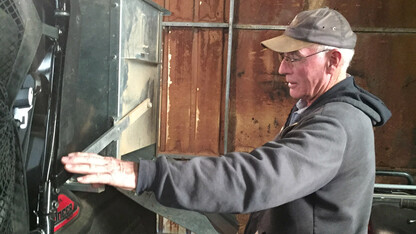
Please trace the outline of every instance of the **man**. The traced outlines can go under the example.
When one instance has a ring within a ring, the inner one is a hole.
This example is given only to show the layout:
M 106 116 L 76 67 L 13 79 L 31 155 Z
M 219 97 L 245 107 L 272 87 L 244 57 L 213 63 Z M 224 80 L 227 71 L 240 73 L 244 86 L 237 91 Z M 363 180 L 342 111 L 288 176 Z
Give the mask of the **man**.
M 61 159 L 68 171 L 88 174 L 78 179 L 82 183 L 104 183 L 133 190 L 139 193 L 146 191 L 153 191 L 160 202 L 167 206 L 207 212 L 240 213 L 253 212 L 247 225 L 246 233 L 366 233 L 370 214 L 375 173 L 375 160 L 373 126 L 380 126 L 390 118 L 391 114 L 380 99 L 355 85 L 353 77 L 349 76 L 346 71 L 354 52 L 356 37 L 346 19 L 337 11 L 326 8 L 300 12 L 281 36 L 264 41 L 263 45 L 272 50 L 280 53 L 281 61 L 279 72 L 286 76 L 291 97 L 299 100 L 293 109 L 284 128 L 275 139 L 249 153 L 234 152 L 215 158 L 196 158 L 186 162 L 169 161 L 164 157 L 159 157 L 155 162 L 142 160 L 139 164 L 77 152 Z

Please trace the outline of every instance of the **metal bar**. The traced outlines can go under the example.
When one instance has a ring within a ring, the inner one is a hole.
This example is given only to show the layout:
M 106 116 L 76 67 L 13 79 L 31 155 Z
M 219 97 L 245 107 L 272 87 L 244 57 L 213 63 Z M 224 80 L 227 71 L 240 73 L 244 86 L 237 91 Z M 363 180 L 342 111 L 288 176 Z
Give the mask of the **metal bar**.
M 416 28 L 393 28 L 371 27 L 352 27 L 353 31 L 361 33 L 416 33 Z M 161 26 L 168 27 L 193 27 L 198 28 L 196 27 L 207 28 L 229 28 L 229 23 L 216 23 L 194 22 L 163 22 Z M 253 30 L 279 30 L 283 31 L 289 26 L 285 25 L 265 25 L 243 24 L 234 24 L 233 27 L 234 29 Z
M 95 193 L 100 193 L 105 191 L 105 185 L 93 186 L 90 184 L 83 184 L 79 183 L 76 181 L 76 177 L 74 177 L 65 182 L 64 187 L 72 191 L 77 191 Z
M 141 116 L 148 110 L 151 109 L 152 105 L 149 98 L 141 103 L 132 110 L 118 121 L 114 125 L 114 126 L 107 131 L 102 135 L 95 141 L 83 150 L 83 152 L 98 153 L 101 151 L 109 144 L 113 141 L 119 138 L 121 134 L 127 127 L 131 125 Z M 94 192 L 99 193 L 103 192 L 105 189 L 104 185 L 94 187 L 89 184 L 81 184 L 76 181 L 76 178 L 73 177 L 65 182 L 65 187 L 70 190 L 75 191 Z
M 163 21 L 162 26 L 167 27 L 191 27 L 200 28 L 198 27 L 207 28 L 229 28 L 231 24 L 227 23 L 216 23 L 196 22 L 164 22 Z M 268 30 L 284 30 L 288 27 L 287 26 L 277 25 L 257 25 L 239 24 L 235 24 L 234 23 L 233 28 L 242 29 L 247 29 Z
M 216 157 L 218 156 L 206 155 L 189 155 L 173 154 L 158 154 L 157 157 L 164 156 L 168 158 L 174 159 L 185 160 L 189 160 L 196 157 Z
M 279 25 L 259 25 L 241 24 L 236 24 L 235 23 L 234 28 L 239 29 L 256 30 L 284 30 L 289 26 Z
M 120 101 L 120 66 L 121 60 L 119 59 L 121 48 L 120 49 L 121 31 L 120 20 L 122 16 L 121 6 L 125 3 L 118 0 L 113 0 L 108 2 L 109 12 L 109 27 L 110 31 L 109 38 L 109 48 L 108 55 L 110 59 L 108 61 L 108 104 L 108 108 L 107 115 L 115 121 L 117 121 L 121 115 L 119 111 Z M 106 155 L 112 155 L 117 158 L 119 157 L 119 146 L 118 141 L 111 146 L 107 148 Z M 87 13 L 92 13 L 92 10 Z
M 114 124 L 114 126 L 107 131 L 102 135 L 95 141 L 83 150 L 83 152 L 98 153 L 106 147 L 110 143 L 118 138 L 122 132 L 124 130 L 133 123 L 142 115 L 148 110 L 152 107 L 149 97 L 137 106 L 131 111 Z
M 229 24 L 229 28 L 228 33 L 229 31 L 228 40 L 227 62 L 226 82 L 225 93 L 225 97 L 224 118 L 224 153 L 225 155 L 228 151 L 227 147 L 228 143 L 228 138 L 229 110 L 229 93 L 230 87 L 231 65 L 232 44 L 233 36 L 233 30 L 234 8 L 234 0 L 231 0 L 230 3 Z
M 368 33 L 416 33 L 416 28 L 380 28 L 382 27 L 375 28 L 357 27 L 352 27 L 353 31 L 357 32 Z
M 416 185 L 402 185 L 386 184 L 375 184 L 374 188 L 383 189 L 397 189 L 412 190 L 416 190 Z
M 380 170 L 376 170 L 376 176 L 388 176 L 401 177 L 407 179 L 408 183 L 408 185 L 415 185 L 413 177 L 409 173 L 400 171 L 394 171 Z
M 354 32 L 363 33 L 416 33 L 416 29 L 414 28 L 387 28 L 375 27 L 377 28 L 369 27 L 371 28 L 365 27 L 354 27 L 352 28 Z M 257 30 L 281 30 L 281 31 L 285 30 L 288 26 L 282 25 L 258 25 L 240 24 L 236 24 L 235 23 L 234 28 L 238 29 Z
M 411 195 L 395 194 L 387 194 L 375 193 L 373 196 L 373 198 L 380 199 L 380 200 L 395 199 L 403 199 L 412 200 L 416 200 L 416 196 L 415 195 Z
M 167 27 L 193 27 L 198 28 L 196 27 L 209 28 L 229 28 L 231 24 L 227 23 L 214 23 L 194 22 L 164 22 L 163 21 L 162 26 Z M 240 29 L 246 29 L 267 30 L 284 30 L 288 27 L 287 26 L 279 25 L 258 25 L 238 24 L 233 24 L 233 28 Z
M 116 139 L 118 138 L 123 130 L 126 129 L 129 123 L 125 121 L 121 121 L 123 122 L 119 122 L 107 131 L 102 135 L 95 141 L 93 143 L 83 150 L 83 152 L 98 153 L 102 150 L 110 143 Z
M 50 94 L 47 96 L 50 102 L 47 114 L 47 123 L 44 148 L 45 156 L 43 164 L 41 185 L 42 183 L 44 185 L 41 191 L 39 191 L 39 199 L 38 203 L 39 207 L 39 216 L 42 229 L 46 234 L 53 233 L 53 225 L 51 222 L 51 212 L 52 214 L 51 206 L 52 200 L 56 199 L 56 197 L 52 198 L 52 187 L 51 185 L 52 169 L 56 159 L 57 139 L 58 135 L 57 122 L 59 118 L 59 109 L 61 100 L 62 82 L 62 70 L 57 71 L 62 67 L 62 53 L 57 50 L 59 44 L 55 42 L 53 48 L 51 63 L 50 86 Z M 58 69 L 54 64 L 58 63 Z
M 155 65 L 159 65 L 162 63 L 160 62 L 152 61 L 144 59 L 138 58 L 132 58 L 126 57 L 122 59 L 129 60 L 142 63 L 147 64 Z
M 49 234 L 54 233 L 54 224 L 52 220 L 53 220 L 54 210 L 55 209 L 57 208 L 52 207 L 52 185 L 50 179 L 43 184 L 42 197 L 40 200 L 41 205 L 40 210 L 40 216 L 39 223 L 40 223 L 42 227 L 42 232 L 40 233 Z
M 228 28 L 230 24 L 226 23 L 212 23 L 194 22 L 162 22 L 162 26 L 165 27 L 191 27 L 214 28 Z

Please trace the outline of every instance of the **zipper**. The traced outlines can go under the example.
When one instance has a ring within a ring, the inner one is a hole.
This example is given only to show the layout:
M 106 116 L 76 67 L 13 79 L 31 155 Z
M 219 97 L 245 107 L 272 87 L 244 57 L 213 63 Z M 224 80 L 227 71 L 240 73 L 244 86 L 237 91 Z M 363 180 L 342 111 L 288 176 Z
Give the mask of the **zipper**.
M 278 134 L 278 138 L 282 138 L 285 135 L 296 126 L 297 126 L 299 122 L 296 122 L 286 127 L 281 129 L 280 133 Z

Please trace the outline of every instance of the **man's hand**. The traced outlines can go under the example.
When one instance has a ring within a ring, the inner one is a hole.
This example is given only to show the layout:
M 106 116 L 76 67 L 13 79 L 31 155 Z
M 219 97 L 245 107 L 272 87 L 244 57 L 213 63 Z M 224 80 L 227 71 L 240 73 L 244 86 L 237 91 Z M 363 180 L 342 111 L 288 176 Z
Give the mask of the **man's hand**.
M 137 181 L 138 164 L 133 162 L 119 160 L 112 157 L 104 157 L 96 154 L 79 152 L 77 153 L 71 153 L 66 156 L 62 157 L 61 162 L 65 165 L 65 169 L 69 172 L 79 174 L 85 174 L 84 176 L 76 178 L 79 183 L 88 184 L 105 184 L 129 190 L 135 190 Z

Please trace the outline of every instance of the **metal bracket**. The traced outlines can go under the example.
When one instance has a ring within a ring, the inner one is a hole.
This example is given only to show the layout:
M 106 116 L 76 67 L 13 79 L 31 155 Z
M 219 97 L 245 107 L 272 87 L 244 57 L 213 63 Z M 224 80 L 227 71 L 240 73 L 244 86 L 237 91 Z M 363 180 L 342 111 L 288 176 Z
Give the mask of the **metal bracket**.
M 102 135 L 95 141 L 83 150 L 83 152 L 98 153 L 102 150 L 109 144 L 113 141 L 119 138 L 121 134 L 124 130 L 135 122 L 141 116 L 148 110 L 153 106 L 148 97 L 146 100 L 141 103 L 132 110 L 118 121 L 114 125 L 114 126 L 107 131 Z
M 118 139 L 123 131 L 133 124 L 136 120 L 150 109 L 152 108 L 152 104 L 149 98 L 148 98 L 138 105 L 132 110 L 127 114 L 119 120 L 107 131 L 91 144 L 82 151 L 85 152 L 94 153 L 98 153 L 101 151 L 109 144 L 113 141 Z M 105 186 L 103 185 L 98 187 L 89 185 L 83 184 L 76 182 L 75 178 L 71 178 L 63 185 L 67 188 L 74 191 L 95 192 L 99 193 L 105 191 Z
M 43 34 L 49 37 L 54 39 L 58 39 L 59 35 L 59 29 L 53 26 L 47 25 L 48 24 L 43 24 L 42 26 Z

